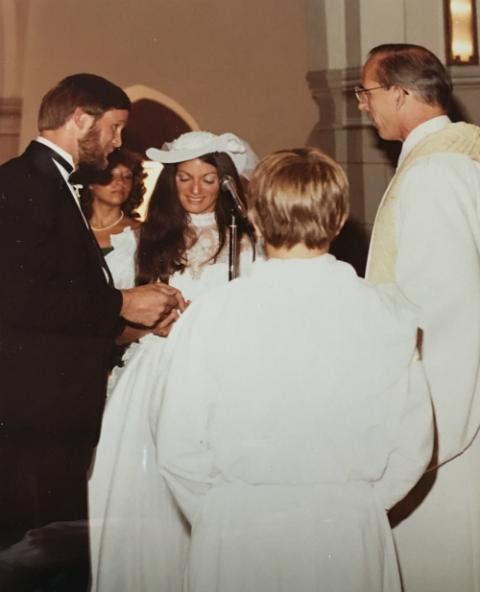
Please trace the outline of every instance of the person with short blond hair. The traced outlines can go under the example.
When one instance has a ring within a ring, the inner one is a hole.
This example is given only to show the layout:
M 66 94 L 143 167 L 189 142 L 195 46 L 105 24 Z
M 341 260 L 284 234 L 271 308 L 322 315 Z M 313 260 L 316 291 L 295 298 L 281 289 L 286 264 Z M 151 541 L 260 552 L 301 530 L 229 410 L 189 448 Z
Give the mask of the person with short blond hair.
M 150 416 L 157 435 L 157 457 L 160 469 L 193 530 L 184 590 L 188 592 L 280 592 L 324 590 L 347 592 L 400 592 L 401 586 L 386 510 L 403 497 L 416 482 L 431 457 L 433 434 L 430 401 L 420 362 L 415 359 L 416 315 L 357 277 L 352 267 L 328 254 L 329 243 L 340 229 L 348 213 L 347 182 L 339 166 L 316 148 L 285 150 L 263 158 L 254 173 L 250 187 L 250 212 L 258 230 L 262 232 L 268 261 L 255 263 L 252 277 L 238 279 L 192 304 L 174 328 L 165 355 L 162 407 Z
M 250 192 L 255 196 L 254 215 L 255 222 L 266 242 L 274 247 L 291 246 L 297 243 L 303 243 L 309 248 L 323 248 L 333 240 L 341 228 L 349 211 L 348 192 L 348 184 L 345 174 L 338 164 L 318 149 L 302 149 L 279 151 L 263 159 L 257 168 L 250 185 Z M 298 169 L 305 169 L 309 177 L 298 179 Z

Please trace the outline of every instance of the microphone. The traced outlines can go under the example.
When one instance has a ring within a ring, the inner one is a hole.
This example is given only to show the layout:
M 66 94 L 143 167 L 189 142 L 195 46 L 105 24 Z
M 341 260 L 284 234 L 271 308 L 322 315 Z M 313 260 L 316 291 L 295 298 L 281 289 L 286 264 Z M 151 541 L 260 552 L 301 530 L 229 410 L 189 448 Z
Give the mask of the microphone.
M 240 198 L 237 190 L 236 183 L 232 176 L 228 175 L 224 175 L 222 179 L 221 184 L 222 189 L 229 192 L 231 196 L 236 209 L 238 214 L 243 218 L 247 219 L 247 213 L 244 204 Z

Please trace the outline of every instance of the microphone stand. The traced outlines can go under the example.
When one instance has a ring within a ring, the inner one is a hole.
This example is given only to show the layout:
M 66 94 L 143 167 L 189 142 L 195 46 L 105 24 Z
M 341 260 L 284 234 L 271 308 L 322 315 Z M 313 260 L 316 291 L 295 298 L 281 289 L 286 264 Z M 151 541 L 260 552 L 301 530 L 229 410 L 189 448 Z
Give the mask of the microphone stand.
M 231 217 L 229 239 L 229 281 L 236 278 L 239 274 L 238 263 L 238 257 L 237 253 L 238 249 L 237 232 L 237 216 L 248 223 L 248 219 L 246 209 L 239 196 L 235 181 L 230 175 L 226 175 L 222 178 L 221 185 L 222 189 L 230 194 L 232 203 L 231 212 Z M 255 245 L 249 233 L 249 237 L 252 243 L 253 257 L 255 261 Z
M 237 222 L 235 212 L 233 207 L 231 211 L 231 216 L 229 228 L 229 257 L 228 276 L 228 280 L 230 281 L 236 278 L 238 274 L 237 261 Z

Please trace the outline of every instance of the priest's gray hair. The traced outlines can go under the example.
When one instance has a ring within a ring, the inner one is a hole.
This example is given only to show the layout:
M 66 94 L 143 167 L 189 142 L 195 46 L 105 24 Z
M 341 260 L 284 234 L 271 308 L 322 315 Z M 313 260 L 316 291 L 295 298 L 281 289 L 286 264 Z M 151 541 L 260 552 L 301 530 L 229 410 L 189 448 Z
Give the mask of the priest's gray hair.
M 387 88 L 395 86 L 414 92 L 418 98 L 430 105 L 439 105 L 447 112 L 452 94 L 452 83 L 448 71 L 438 58 L 428 49 L 419 45 L 399 43 L 397 44 L 385 44 L 374 47 L 369 53 L 369 61 L 376 60 L 376 77 L 379 83 Z

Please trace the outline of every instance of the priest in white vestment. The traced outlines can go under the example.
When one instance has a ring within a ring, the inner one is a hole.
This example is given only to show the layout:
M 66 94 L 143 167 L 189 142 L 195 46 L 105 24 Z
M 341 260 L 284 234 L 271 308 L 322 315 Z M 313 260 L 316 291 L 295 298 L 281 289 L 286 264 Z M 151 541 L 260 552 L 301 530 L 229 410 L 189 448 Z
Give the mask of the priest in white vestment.
M 360 110 L 366 112 L 382 139 L 403 141 L 397 171 L 381 203 L 374 226 L 367 268 L 367 280 L 387 285 L 394 282 L 411 302 L 420 307 L 420 325 L 423 331 L 422 355 L 433 402 L 437 432 L 436 450 L 430 470 L 412 492 L 391 514 L 405 592 L 480 592 L 480 394 L 480 128 L 464 123 L 451 123 L 446 114 L 452 90 L 449 74 L 439 60 L 425 48 L 407 44 L 382 45 L 372 50 L 363 71 L 362 87 L 357 88 Z
M 357 277 L 353 268 L 327 253 L 329 244 L 340 229 L 348 213 L 347 182 L 340 167 L 316 148 L 282 151 L 265 158 L 255 171 L 250 187 L 253 219 L 264 240 L 268 261 L 255 264 L 253 277 L 238 279 L 192 304 L 175 327 L 167 345 L 163 404 L 156 421 L 158 463 L 179 505 L 193 528 L 185 588 L 187 592 L 367 592 L 399 592 L 401 588 L 394 547 L 386 511 L 411 489 L 425 469 L 432 455 L 433 432 L 431 403 L 422 368 L 416 352 L 417 319 L 414 312 Z

